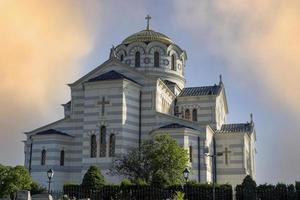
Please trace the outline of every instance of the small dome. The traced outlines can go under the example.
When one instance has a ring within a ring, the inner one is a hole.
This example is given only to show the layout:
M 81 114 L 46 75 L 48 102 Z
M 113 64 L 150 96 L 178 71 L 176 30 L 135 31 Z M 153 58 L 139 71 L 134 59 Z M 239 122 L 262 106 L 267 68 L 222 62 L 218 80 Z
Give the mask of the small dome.
M 163 34 L 158 32 L 156 32 L 152 30 L 146 29 L 131 35 L 125 39 L 122 43 L 122 44 L 127 45 L 134 42 L 149 42 L 156 41 L 161 42 L 167 45 L 169 45 L 173 43 L 173 42 L 170 38 Z

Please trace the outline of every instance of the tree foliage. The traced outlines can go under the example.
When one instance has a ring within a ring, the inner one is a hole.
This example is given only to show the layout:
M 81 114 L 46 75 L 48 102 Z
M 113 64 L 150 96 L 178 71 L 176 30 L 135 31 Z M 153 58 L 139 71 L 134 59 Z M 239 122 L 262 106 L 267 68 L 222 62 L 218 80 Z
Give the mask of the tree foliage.
M 31 187 L 30 191 L 31 195 L 40 194 L 48 191 L 47 190 L 45 187 L 44 187 L 35 182 L 33 182 L 31 183 Z
M 5 195 L 10 195 L 13 199 L 14 197 L 14 193 L 15 193 L 20 190 L 28 190 L 31 188 L 32 180 L 30 175 L 28 171 L 25 167 L 21 166 L 12 167 L 8 166 L 0 165 L 0 197 L 1 197 Z
M 142 143 L 140 151 L 137 149 L 132 150 L 127 154 L 122 156 L 114 162 L 114 166 L 110 173 L 116 175 L 120 175 L 124 176 L 128 178 L 134 183 L 138 180 L 144 180 L 147 184 L 158 185 L 166 186 L 174 184 L 181 184 L 183 180 L 182 177 L 182 173 L 186 166 L 188 161 L 188 156 L 187 151 L 182 148 L 172 137 L 166 134 L 155 135 L 151 140 L 147 140 Z
M 95 166 L 90 166 L 90 167 L 83 177 L 82 186 L 92 189 L 96 189 L 102 187 L 105 183 L 105 181 L 104 177 L 99 169 Z

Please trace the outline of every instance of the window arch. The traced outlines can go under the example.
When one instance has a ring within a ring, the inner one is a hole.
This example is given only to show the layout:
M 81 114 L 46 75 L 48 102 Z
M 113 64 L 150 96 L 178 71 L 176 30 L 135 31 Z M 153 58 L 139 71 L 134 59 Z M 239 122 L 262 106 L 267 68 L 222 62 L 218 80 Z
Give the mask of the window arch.
M 46 163 L 46 151 L 44 148 L 41 153 L 41 165 L 45 165 Z
M 185 111 L 185 119 L 190 120 L 190 111 L 191 110 L 187 109 Z
M 91 158 L 95 158 L 97 153 L 97 148 L 96 135 L 92 135 L 91 138 L 91 145 L 90 143 L 91 147 L 91 156 L 90 154 Z
M 115 144 L 116 138 L 115 134 L 111 134 L 110 137 L 110 141 L 109 146 L 110 144 L 109 148 L 110 146 L 109 153 L 109 157 L 114 157 L 115 155 Z
M 175 71 L 176 71 L 176 58 L 174 54 L 172 54 L 171 59 L 171 69 Z
M 197 121 L 197 109 L 195 109 L 197 108 L 193 109 L 192 114 L 192 119 L 193 121 Z
M 105 157 L 106 155 L 106 128 L 105 126 L 101 126 L 100 129 L 100 157 Z
M 154 67 L 159 67 L 160 59 L 160 57 L 159 52 L 155 51 L 157 52 L 154 52 Z
M 65 151 L 63 150 L 61 150 L 60 155 L 60 166 L 64 166 L 65 155 Z
M 140 67 L 140 53 L 138 50 L 135 54 L 135 67 Z

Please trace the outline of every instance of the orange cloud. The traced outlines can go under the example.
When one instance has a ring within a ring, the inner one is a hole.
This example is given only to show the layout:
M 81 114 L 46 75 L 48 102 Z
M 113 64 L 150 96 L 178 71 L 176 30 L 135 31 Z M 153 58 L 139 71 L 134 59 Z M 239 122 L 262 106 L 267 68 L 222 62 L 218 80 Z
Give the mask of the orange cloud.
M 59 115 L 52 110 L 50 105 L 58 105 L 69 98 L 69 94 L 67 86 L 63 87 L 66 83 L 73 81 L 75 76 L 79 73 L 80 68 L 79 64 L 82 58 L 91 50 L 93 41 L 85 23 L 87 21 L 75 1 L 59 0 L 44 1 L 36 0 L 19 1 L 15 0 L 0 0 L 0 41 L 1 46 L 0 51 L 0 76 L 1 80 L 0 89 L 0 128 L 1 162 L 7 160 L 11 163 L 22 160 L 23 155 L 22 146 L 20 143 L 23 137 L 22 132 L 40 125 L 43 114 L 49 118 L 50 114 Z M 16 146 L 15 150 L 8 155 L 7 152 L 12 149 L 11 145 Z M 58 108 L 62 111 L 58 114 L 63 114 L 62 108 Z
M 1 40 L 0 57 L 0 67 L 1 81 L 0 90 L 1 96 L 18 101 L 23 104 L 35 104 L 36 109 L 44 109 L 46 102 L 53 100 L 59 95 L 61 86 L 78 72 L 78 63 L 81 57 L 86 55 L 91 48 L 91 40 L 83 22 L 83 17 L 78 9 L 65 1 L 40 1 L 36 0 L 24 1 L 13 1 L 9 0 L 1 2 L 0 11 Z M 10 96 L 5 95 L 10 93 Z

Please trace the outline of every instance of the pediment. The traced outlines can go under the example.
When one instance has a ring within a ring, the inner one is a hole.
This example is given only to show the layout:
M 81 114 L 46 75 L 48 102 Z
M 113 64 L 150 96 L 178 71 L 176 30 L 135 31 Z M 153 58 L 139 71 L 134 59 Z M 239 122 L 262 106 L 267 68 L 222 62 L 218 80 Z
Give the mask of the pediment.
M 68 85 L 71 87 L 75 87 L 79 85 L 81 85 L 86 82 L 101 75 L 111 71 L 115 71 L 133 80 L 141 85 L 147 80 L 152 80 L 152 78 L 146 76 L 141 72 L 140 72 L 129 66 L 121 62 L 117 59 L 115 58 L 111 58 L 82 77 L 76 81 L 71 84 Z

